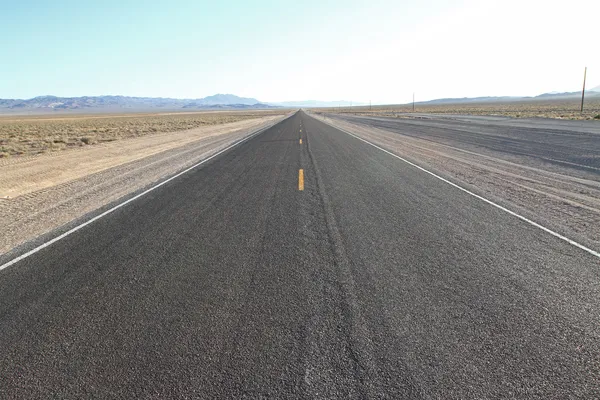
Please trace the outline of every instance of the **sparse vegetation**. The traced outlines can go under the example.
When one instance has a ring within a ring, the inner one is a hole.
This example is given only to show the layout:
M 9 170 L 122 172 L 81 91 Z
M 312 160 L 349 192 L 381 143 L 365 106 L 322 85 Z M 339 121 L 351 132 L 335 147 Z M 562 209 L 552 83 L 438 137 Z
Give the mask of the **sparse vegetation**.
M 500 103 L 501 102 L 477 103 L 449 104 L 417 104 L 415 112 L 428 113 L 449 114 L 492 115 L 507 116 L 515 118 L 550 118 L 576 120 L 600 120 L 600 97 L 586 100 L 584 112 L 580 114 L 580 104 L 577 99 L 573 100 L 520 101 Z M 372 115 L 402 118 L 407 117 L 406 114 L 412 112 L 412 104 L 400 105 L 373 106 L 371 110 L 369 106 L 317 109 L 313 110 L 318 113 L 327 112 L 334 112 L 347 113 L 367 116 Z
M 185 130 L 207 125 L 223 124 L 270 115 L 283 115 L 286 111 L 280 110 L 271 110 L 267 111 L 219 112 L 210 112 L 155 114 L 88 115 L 34 116 L 0 116 L 0 158 L 9 156 L 28 155 L 61 150 L 151 134 L 161 132 L 165 133 Z

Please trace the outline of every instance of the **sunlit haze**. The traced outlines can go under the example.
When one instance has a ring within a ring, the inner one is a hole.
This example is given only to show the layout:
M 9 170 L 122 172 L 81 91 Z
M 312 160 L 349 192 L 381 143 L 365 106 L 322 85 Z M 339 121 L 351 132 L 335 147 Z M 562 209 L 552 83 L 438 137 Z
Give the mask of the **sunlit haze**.
M 599 4 L 598 0 L 576 1 L 511 0 L 493 1 L 350 1 L 197 1 L 193 0 L 158 2 L 112 0 L 99 2 L 63 1 L 10 2 L 3 0 L 0 18 L 0 78 L 0 98 L 29 98 L 40 95 L 74 96 L 115 94 L 133 96 L 197 98 L 217 93 L 232 93 L 269 102 L 311 99 L 382 103 L 402 103 L 410 101 L 414 91 L 418 101 L 436 98 L 511 95 L 536 95 L 547 91 L 580 91 L 584 67 L 588 66 L 588 87 L 600 86 L 600 52 L 597 48 Z

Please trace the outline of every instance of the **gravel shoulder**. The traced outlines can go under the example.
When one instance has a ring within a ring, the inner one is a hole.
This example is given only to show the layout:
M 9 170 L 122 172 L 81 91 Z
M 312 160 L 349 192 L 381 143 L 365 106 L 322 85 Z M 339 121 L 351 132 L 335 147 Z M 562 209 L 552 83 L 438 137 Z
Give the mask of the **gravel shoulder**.
M 281 121 L 286 116 L 270 116 L 226 124 L 201 127 L 174 133 L 162 133 L 61 152 L 43 154 L 38 156 L 11 158 L 0 160 L 0 225 L 0 255 L 26 242 L 51 231 L 106 205 L 190 166 L 208 157 L 247 135 Z
M 456 124 L 432 116 L 415 120 L 340 116 L 335 114 L 312 115 L 326 122 L 361 137 L 455 182 L 479 194 L 552 229 L 595 250 L 600 251 L 600 170 L 597 164 L 600 160 L 600 135 L 581 127 L 574 120 L 572 128 L 561 121 L 560 131 L 552 131 L 549 126 L 542 124 L 540 129 L 532 129 L 537 124 L 535 120 L 508 121 L 504 118 L 498 121 L 486 120 L 479 126 Z

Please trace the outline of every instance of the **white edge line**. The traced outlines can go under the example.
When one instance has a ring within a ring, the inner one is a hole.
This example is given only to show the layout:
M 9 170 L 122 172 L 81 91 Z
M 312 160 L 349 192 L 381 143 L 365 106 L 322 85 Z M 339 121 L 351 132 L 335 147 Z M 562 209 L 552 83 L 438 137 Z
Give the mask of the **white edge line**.
M 358 139 L 388 154 L 393 156 L 418 169 L 476 198 L 485 202 L 538 228 L 578 248 L 583 250 L 600 259 L 600 253 L 564 236 L 529 219 L 494 202 L 472 192 L 426 169 L 391 152 L 360 137 L 341 128 L 335 126 L 324 120 L 320 120 L 330 126 Z
M 25 253 L 0 266 L 0 271 L 13 265 L 66 237 L 101 218 L 132 202 L 167 183 L 192 170 L 214 158 L 228 150 L 262 133 L 288 118 L 289 116 L 269 126 L 261 129 L 241 139 L 203 160 L 167 179 L 159 183 L 139 194 L 119 204 L 100 214 L 81 224 Z

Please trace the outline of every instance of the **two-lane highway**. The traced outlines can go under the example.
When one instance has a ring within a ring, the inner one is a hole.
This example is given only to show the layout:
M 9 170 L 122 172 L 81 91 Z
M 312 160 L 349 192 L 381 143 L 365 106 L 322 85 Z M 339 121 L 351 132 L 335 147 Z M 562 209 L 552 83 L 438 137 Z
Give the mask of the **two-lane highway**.
M 569 398 L 600 397 L 600 264 L 598 258 L 300 111 L 272 128 L 0 272 L 0 398 Z

